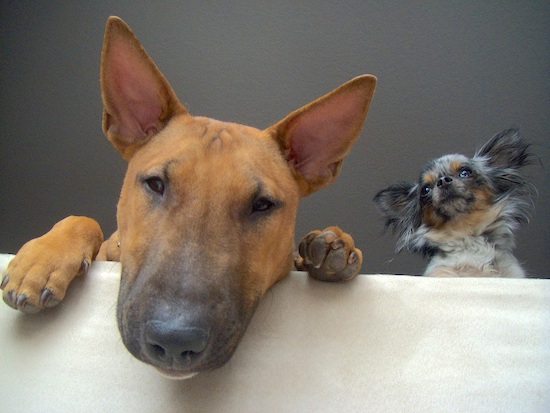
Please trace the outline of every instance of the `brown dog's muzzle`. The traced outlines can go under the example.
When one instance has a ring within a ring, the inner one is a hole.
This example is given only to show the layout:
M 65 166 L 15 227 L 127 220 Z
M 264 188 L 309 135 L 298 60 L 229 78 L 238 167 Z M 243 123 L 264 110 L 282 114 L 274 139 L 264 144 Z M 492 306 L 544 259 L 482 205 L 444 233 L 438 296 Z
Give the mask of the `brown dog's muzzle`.
M 135 357 L 157 368 L 164 374 L 173 378 L 185 378 L 200 372 L 216 369 L 226 363 L 232 355 L 248 325 L 259 297 L 252 299 L 245 297 L 233 286 L 236 275 L 225 272 L 216 276 L 198 271 L 191 272 L 175 269 L 173 265 L 167 265 L 162 270 L 148 272 L 142 269 L 135 278 L 128 275 L 128 270 L 124 268 L 118 302 L 117 314 L 119 327 L 125 346 Z

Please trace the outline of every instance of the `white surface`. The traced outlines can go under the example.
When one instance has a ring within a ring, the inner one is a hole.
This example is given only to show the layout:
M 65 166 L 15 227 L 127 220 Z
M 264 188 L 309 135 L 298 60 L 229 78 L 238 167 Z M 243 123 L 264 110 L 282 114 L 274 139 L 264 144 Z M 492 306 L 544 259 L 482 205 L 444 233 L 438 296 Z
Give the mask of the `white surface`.
M 116 327 L 115 312 L 119 266 L 114 263 L 94 263 L 87 276 L 74 282 L 65 302 L 56 308 L 38 315 L 24 315 L 0 303 L 0 412 L 390 412 L 550 412 L 550 280 L 471 279 L 465 278 L 448 279 L 362 275 L 346 284 L 327 284 L 311 280 L 303 273 L 293 273 L 265 296 L 239 348 L 229 363 L 215 372 L 199 375 L 187 381 L 172 381 L 161 376 L 152 368 L 134 359 L 123 346 Z M 10 256 L 2 255 L 0 261 L 2 271 Z

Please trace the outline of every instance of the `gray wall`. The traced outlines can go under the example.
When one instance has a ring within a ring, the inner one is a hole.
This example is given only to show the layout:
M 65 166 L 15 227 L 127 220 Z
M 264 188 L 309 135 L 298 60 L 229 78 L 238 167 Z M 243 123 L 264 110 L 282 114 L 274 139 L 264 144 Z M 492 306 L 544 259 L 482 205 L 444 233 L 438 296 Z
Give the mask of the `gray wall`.
M 375 73 L 380 82 L 363 135 L 344 166 L 343 174 L 335 185 L 306 199 L 301 206 L 297 235 L 335 223 L 351 231 L 365 254 L 364 272 L 421 273 L 425 262 L 407 253 L 394 254 L 395 239 L 382 233 L 382 224 L 371 200 L 376 191 L 400 179 L 414 180 L 427 160 L 453 151 L 470 154 L 494 133 L 511 126 L 521 126 L 539 160 L 527 170 L 539 190 L 533 222 L 519 233 L 517 254 L 532 276 L 549 276 L 550 169 L 550 5 L 549 1 L 373 2 L 311 2 L 293 1 L 218 2 L 200 1 L 142 2 L 0 2 L 0 252 L 15 252 L 23 242 L 48 230 L 53 223 L 71 213 L 96 217 L 108 234 L 115 229 L 115 208 L 125 165 L 102 135 L 100 124 L 99 60 L 105 21 L 110 14 L 121 16 L 129 23 L 192 113 L 264 127 L 358 74 Z

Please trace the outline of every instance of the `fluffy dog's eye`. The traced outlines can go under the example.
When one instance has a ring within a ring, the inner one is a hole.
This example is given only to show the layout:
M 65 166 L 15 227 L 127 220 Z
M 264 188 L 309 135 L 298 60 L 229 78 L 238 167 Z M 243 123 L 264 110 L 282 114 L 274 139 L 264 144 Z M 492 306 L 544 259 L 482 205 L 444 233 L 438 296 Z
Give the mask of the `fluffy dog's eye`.
M 144 181 L 147 186 L 148 186 L 150 190 L 160 195 L 163 195 L 165 190 L 165 185 L 162 179 L 156 176 L 151 177 L 147 178 Z
M 430 193 L 432 189 L 431 186 L 427 185 L 424 185 L 421 189 L 420 193 L 422 197 L 423 196 L 427 196 Z
M 462 178 L 467 178 L 471 177 L 472 173 L 472 170 L 469 168 L 462 168 L 459 173 L 459 177 Z

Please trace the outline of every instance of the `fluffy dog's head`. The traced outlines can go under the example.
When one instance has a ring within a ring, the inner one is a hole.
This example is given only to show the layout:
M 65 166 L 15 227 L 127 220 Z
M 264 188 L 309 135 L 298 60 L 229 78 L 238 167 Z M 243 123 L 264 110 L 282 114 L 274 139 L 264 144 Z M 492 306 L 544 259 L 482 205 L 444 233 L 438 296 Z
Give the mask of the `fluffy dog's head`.
M 511 249 L 513 245 L 513 232 L 518 225 L 527 221 L 533 188 L 518 171 L 522 167 L 528 163 L 528 145 L 522 138 L 518 130 L 510 129 L 497 134 L 488 142 L 471 158 L 458 154 L 447 155 L 432 161 L 422 170 L 418 183 L 400 182 L 381 191 L 373 198 L 386 220 L 386 228 L 391 228 L 399 234 L 398 250 L 407 249 L 421 253 L 426 256 L 432 256 L 446 243 L 453 240 L 482 235 L 490 242 L 501 248 Z

